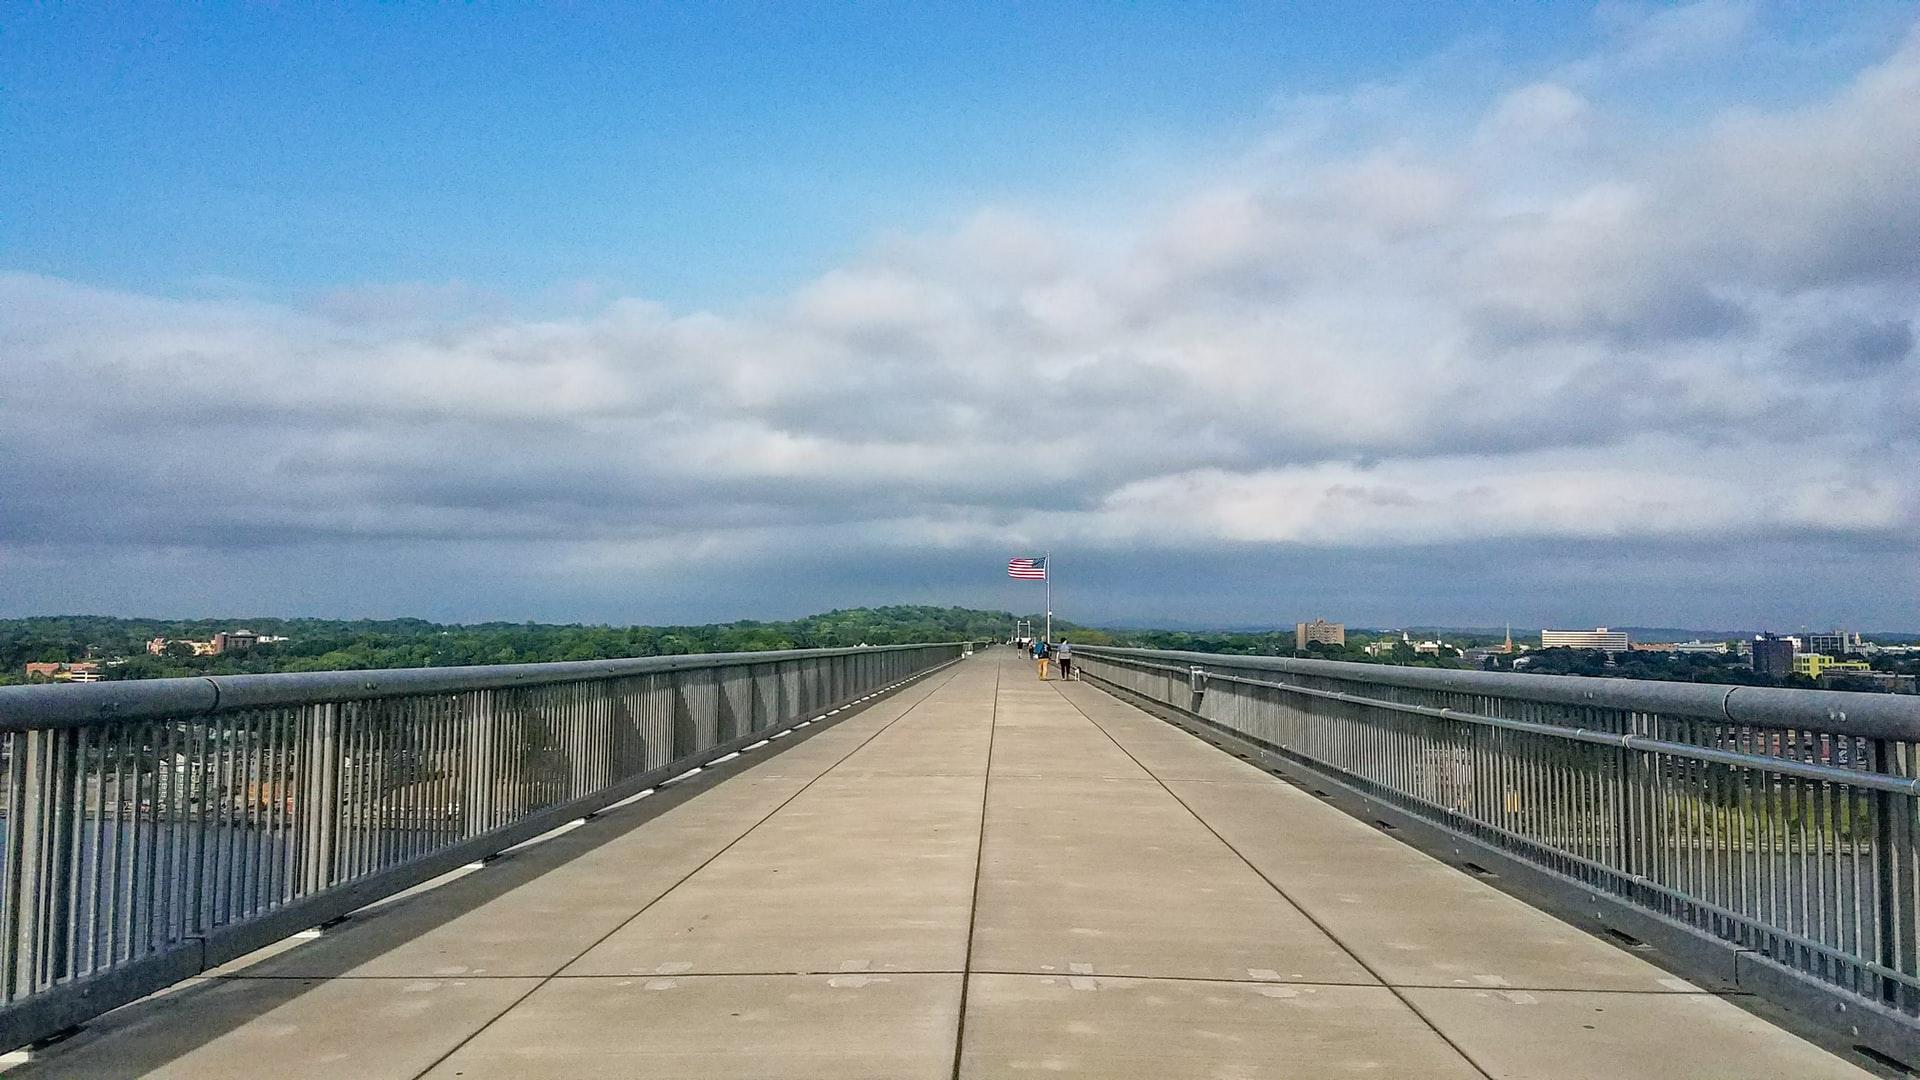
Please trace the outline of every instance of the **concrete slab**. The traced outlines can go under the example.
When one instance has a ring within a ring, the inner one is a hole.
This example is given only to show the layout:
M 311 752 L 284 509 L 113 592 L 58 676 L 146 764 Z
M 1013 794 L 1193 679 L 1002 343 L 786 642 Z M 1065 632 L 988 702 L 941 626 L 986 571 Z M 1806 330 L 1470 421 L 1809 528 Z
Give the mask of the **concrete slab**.
M 982 777 L 829 776 L 567 969 L 572 976 L 735 972 L 958 971 L 964 965 L 978 838 Z
M 1149 776 L 1109 740 L 1077 715 L 1078 726 L 1071 728 L 1032 727 L 1016 729 L 997 725 L 994 741 L 995 773 L 1001 775 L 1070 780 L 1110 778 L 1144 780 Z
M 994 770 L 997 775 L 1018 775 L 1057 778 L 1146 778 L 1146 774 L 1049 684 L 1003 684 L 998 697 L 998 711 L 994 726 Z
M 551 982 L 426 1075 L 434 1080 L 581 1080 L 668 1076 L 677 1080 L 788 1078 L 795 1080 L 905 1080 L 945 1078 L 951 1074 L 961 986 L 960 975 L 849 975 L 833 976 L 724 976 L 616 979 L 563 978 Z
M 929 699 L 900 721 L 886 729 L 835 769 L 837 777 L 896 776 L 954 776 L 981 777 L 985 774 L 993 717 L 991 708 L 982 708 L 979 698 L 992 696 L 990 679 L 985 686 L 958 683 L 947 692 Z
M 1418 989 L 1403 991 L 1414 1007 L 1496 1080 L 1629 1080 L 1683 1077 L 1689 1080 L 1867 1080 L 1872 1075 L 1713 995 Z
M 129 1006 L 31 1063 L 6 1072 L 9 1079 L 139 1077 L 155 1080 L 288 1080 L 356 1078 L 410 1080 L 537 985 L 533 979 L 435 979 L 207 980 L 178 993 Z
M 996 744 L 996 770 L 989 791 L 973 958 L 974 971 L 1099 974 L 1221 979 L 1263 979 L 1362 984 L 1375 982 L 1364 969 L 1295 910 L 1152 780 L 1044 780 L 999 776 Z
M 781 752 L 751 765 L 751 770 L 762 777 L 801 776 L 810 779 L 835 764 L 885 727 L 918 708 L 923 702 L 946 686 L 967 665 L 957 665 L 912 683 L 890 696 L 867 705 L 857 712 L 841 717 L 828 717 L 826 723 L 817 721 L 810 727 L 797 730 L 783 738 L 794 739 L 805 733 L 805 741 L 782 748 Z
M 708 860 L 806 784 L 806 778 L 741 775 L 722 782 L 639 827 L 623 827 L 617 811 L 574 832 L 427 893 L 360 914 L 311 941 L 250 964 L 228 966 L 220 971 L 255 976 L 543 976 L 553 974 Z M 605 840 L 593 835 L 604 832 L 619 833 Z
M 1200 780 L 1270 784 L 1276 779 L 1260 768 L 1196 738 L 1186 732 L 1114 698 L 1090 684 L 1077 682 L 1056 684 L 1057 691 L 1149 771 L 1163 780 Z
M 1049 1076 L 1094 1078 L 1098 1080 L 1266 1077 L 1306 1080 L 1367 1075 L 1444 1080 L 1471 1080 L 1481 1075 L 1389 992 L 1382 987 L 1298 986 L 1098 978 L 975 975 L 970 986 L 961 1075 L 973 1077 Z
M 1392 984 L 1512 988 L 1688 991 L 1696 988 L 1643 959 L 1573 927 L 1384 834 L 1281 782 L 1262 786 L 1174 781 L 1168 786 L 1202 818 L 1314 918 Z

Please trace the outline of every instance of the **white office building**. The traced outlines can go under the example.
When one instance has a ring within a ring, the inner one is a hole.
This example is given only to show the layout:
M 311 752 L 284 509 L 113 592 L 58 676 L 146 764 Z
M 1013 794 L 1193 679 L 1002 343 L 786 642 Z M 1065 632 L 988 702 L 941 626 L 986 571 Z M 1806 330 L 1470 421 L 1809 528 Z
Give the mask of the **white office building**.
M 1559 647 L 1617 652 L 1629 651 L 1630 647 L 1629 634 L 1601 627 L 1591 630 L 1542 630 L 1542 648 L 1554 648 Z

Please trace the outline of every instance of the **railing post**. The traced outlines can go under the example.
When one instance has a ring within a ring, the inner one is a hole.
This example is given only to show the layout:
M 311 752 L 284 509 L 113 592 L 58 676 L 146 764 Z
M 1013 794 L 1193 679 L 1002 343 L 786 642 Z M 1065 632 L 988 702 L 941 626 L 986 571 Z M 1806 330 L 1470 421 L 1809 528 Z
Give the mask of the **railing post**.
M 33 973 L 37 962 L 37 918 L 43 881 L 41 869 L 41 843 L 46 808 L 44 772 L 46 731 L 29 731 L 14 737 L 9 818 L 7 825 L 7 936 L 12 960 L 6 972 L 6 999 L 11 1000 L 32 993 L 36 987 Z
M 341 806 L 340 789 L 339 704 L 323 703 L 309 707 L 304 744 L 300 760 L 301 773 L 298 812 L 301 818 L 300 838 L 302 875 L 301 891 L 306 894 L 318 893 L 332 883 L 337 860 L 339 815 Z M 204 802 L 209 795 L 203 787 L 200 798 Z
M 74 826 L 72 801 L 77 773 L 77 729 L 33 730 L 15 742 L 14 788 L 8 832 L 7 930 L 13 962 L 6 974 L 9 999 L 31 993 L 63 976 L 66 959 L 69 895 L 72 883 Z
M 1875 887 L 1878 962 L 1889 971 L 1912 974 L 1916 971 L 1916 952 L 1920 950 L 1914 938 L 1911 860 L 1913 856 L 1915 838 L 1912 797 L 1884 790 L 1873 793 L 1874 823 L 1872 862 Z M 1890 775 L 1905 773 L 1897 744 L 1887 739 L 1872 739 L 1872 770 Z M 1897 1008 L 1902 1005 L 1902 985 L 1892 978 L 1879 978 L 1880 997 L 1884 1004 Z
M 698 751 L 697 739 L 698 727 L 690 699 L 689 674 L 686 669 L 672 671 L 667 677 L 672 689 L 673 710 L 671 759 L 676 760 Z
M 1637 904 L 1645 901 L 1644 890 L 1637 883 L 1641 876 L 1642 860 L 1637 853 L 1637 831 L 1634 824 L 1634 794 L 1636 790 L 1649 789 L 1654 785 L 1643 783 L 1646 766 L 1644 756 L 1625 744 L 1617 749 L 1617 780 L 1613 793 L 1616 805 L 1614 815 L 1620 873 L 1630 881 L 1625 892 Z M 1644 734 L 1638 715 L 1629 713 L 1625 718 L 1625 735 Z
M 475 691 L 467 696 L 461 745 L 462 809 L 462 839 L 475 836 L 491 827 L 492 817 L 496 735 L 491 691 Z
M 0 886 L 5 892 L 0 897 L 0 914 L 4 914 L 4 926 L 0 926 L 0 954 L 5 960 L 0 966 L 0 1001 L 11 1002 L 21 995 L 16 973 L 21 953 L 21 913 L 28 896 L 25 886 L 25 856 L 28 850 L 25 840 L 32 800 L 28 799 L 28 756 L 26 752 L 28 733 L 12 733 L 5 736 L 8 773 L 4 865 L 0 867 Z

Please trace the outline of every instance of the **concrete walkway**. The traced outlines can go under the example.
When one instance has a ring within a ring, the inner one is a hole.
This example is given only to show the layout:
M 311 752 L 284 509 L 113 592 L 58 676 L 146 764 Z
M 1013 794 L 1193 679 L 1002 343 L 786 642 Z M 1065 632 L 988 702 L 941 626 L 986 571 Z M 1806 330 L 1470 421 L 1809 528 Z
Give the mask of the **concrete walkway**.
M 954 1076 L 1540 1078 L 1836 1078 L 1868 1075 L 1625 952 L 1566 926 L 1321 804 L 1318 800 L 1085 685 L 1037 681 L 1031 665 L 995 650 L 924 680 L 839 722 L 798 732 L 782 754 L 758 750 L 448 883 L 375 907 L 326 932 L 103 1018 L 13 1076 L 521 1078 L 652 1077 L 950 1078 Z

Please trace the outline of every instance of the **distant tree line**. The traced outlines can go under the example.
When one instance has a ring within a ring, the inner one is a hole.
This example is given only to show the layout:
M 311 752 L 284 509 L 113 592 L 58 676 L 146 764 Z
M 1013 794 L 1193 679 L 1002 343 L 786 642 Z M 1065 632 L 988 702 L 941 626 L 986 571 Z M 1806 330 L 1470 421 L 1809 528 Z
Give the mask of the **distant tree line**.
M 1561 674 L 1755 686 L 1815 687 L 1814 680 L 1794 674 L 1781 678 L 1755 671 L 1744 658 L 1734 653 L 1696 653 L 1626 652 L 1609 654 L 1605 651 L 1556 647 L 1526 653 L 1526 665 L 1516 670 L 1538 674 Z M 1516 657 L 1500 656 L 1492 658 L 1492 666 L 1499 670 L 1512 669 Z
M 590 660 L 662 655 L 896 644 L 930 641 L 1005 639 L 1014 620 L 1013 613 L 925 606 L 889 606 L 840 610 L 789 621 L 672 626 L 629 626 L 523 623 L 441 624 L 419 619 L 355 620 L 248 618 L 213 620 L 129 619 L 99 616 L 59 616 L 0 620 L 0 683 L 22 681 L 27 662 L 101 661 L 104 679 L 137 679 L 206 675 Z M 157 657 L 146 652 L 150 639 L 208 639 L 218 632 L 242 628 L 289 640 L 216 655 L 192 657 L 185 648 L 170 648 Z
M 418 619 L 350 620 L 257 618 L 174 620 L 63 616 L 0 619 L 0 684 L 23 682 L 26 663 L 99 661 L 104 679 L 541 662 L 961 640 L 1005 640 L 1017 617 L 1011 612 L 935 606 L 888 606 L 839 610 L 788 621 L 652 626 L 521 623 L 443 624 Z M 1290 656 L 1442 668 L 1476 667 L 1455 654 L 1418 654 L 1395 634 L 1355 632 L 1343 646 L 1315 643 L 1296 651 L 1293 630 L 1203 631 L 1092 628 L 1054 619 L 1054 636 L 1078 643 L 1236 655 Z M 1483 666 L 1496 670 L 1763 686 L 1813 687 L 1815 682 L 1799 675 L 1776 678 L 1756 672 L 1734 653 L 1618 653 L 1558 648 L 1490 657 Z M 288 640 L 215 655 L 193 656 L 183 642 L 241 628 Z M 1920 660 L 1874 657 L 1874 668 L 1909 673 L 1920 671 Z M 1451 645 L 1494 644 L 1496 637 L 1448 634 Z M 1830 680 L 1833 689 L 1882 689 L 1867 680 Z M 157 637 L 175 643 L 157 656 L 147 653 L 147 643 Z M 1364 650 L 1372 642 L 1390 643 L 1377 657 Z

